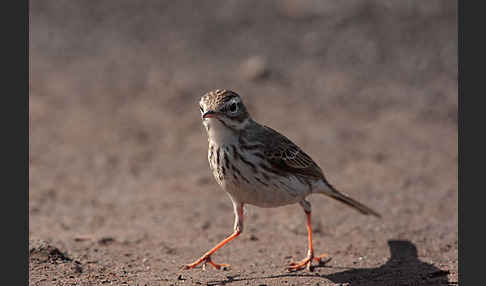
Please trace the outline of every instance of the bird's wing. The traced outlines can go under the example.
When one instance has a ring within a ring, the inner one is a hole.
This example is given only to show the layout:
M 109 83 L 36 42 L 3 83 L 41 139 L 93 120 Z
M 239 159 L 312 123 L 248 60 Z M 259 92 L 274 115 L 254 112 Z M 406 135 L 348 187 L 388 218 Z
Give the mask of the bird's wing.
M 268 144 L 265 144 L 264 151 L 264 155 L 269 161 L 272 166 L 282 172 L 289 174 L 297 174 L 306 177 L 319 179 L 320 178 L 324 178 L 322 171 L 318 165 L 303 151 L 295 144 L 283 135 L 269 127 L 264 126 L 264 135 Z

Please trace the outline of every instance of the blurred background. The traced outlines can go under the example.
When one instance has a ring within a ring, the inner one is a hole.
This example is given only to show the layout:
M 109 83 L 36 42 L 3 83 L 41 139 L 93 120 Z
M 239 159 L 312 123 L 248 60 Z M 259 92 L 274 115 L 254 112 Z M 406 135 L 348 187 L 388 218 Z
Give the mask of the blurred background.
M 198 98 L 206 92 L 218 88 L 232 89 L 241 95 L 256 120 L 281 132 L 294 141 L 316 160 L 333 184 L 395 219 L 393 226 L 384 223 L 378 227 L 382 235 L 398 236 L 412 229 L 418 241 L 432 232 L 454 246 L 449 258 L 439 254 L 440 243 L 430 245 L 430 253 L 450 259 L 457 270 L 457 178 L 457 31 L 456 0 L 403 1 L 351 0 L 345 1 L 293 0 L 271 1 L 132 1 L 124 0 L 80 1 L 30 1 L 30 159 L 29 192 L 30 236 L 59 242 L 73 252 L 80 251 L 72 242 L 78 235 L 109 235 L 120 241 L 138 240 L 176 242 L 181 235 L 198 235 L 189 226 L 205 231 L 221 227 L 221 236 L 231 231 L 233 218 L 230 203 L 211 177 L 206 157 L 207 139 L 199 118 Z M 300 208 L 273 212 L 274 228 L 296 228 L 298 235 L 305 235 Z M 341 212 L 322 222 L 322 232 L 336 236 L 357 226 L 346 226 L 355 213 Z M 256 234 L 258 224 L 266 224 L 267 209 L 250 211 Z M 327 204 L 327 210 L 315 210 L 323 215 L 339 210 L 341 206 L 320 198 L 313 198 L 314 205 Z M 193 254 L 209 246 L 205 235 Z M 182 220 L 174 227 L 174 216 Z M 169 227 L 172 234 L 161 235 Z

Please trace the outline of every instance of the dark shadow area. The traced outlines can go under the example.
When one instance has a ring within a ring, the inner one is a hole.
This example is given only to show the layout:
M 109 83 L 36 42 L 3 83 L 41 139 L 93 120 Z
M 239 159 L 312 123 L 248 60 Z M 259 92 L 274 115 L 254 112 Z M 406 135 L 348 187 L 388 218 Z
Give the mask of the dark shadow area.
M 323 276 L 335 283 L 349 283 L 350 286 L 355 285 L 451 285 L 447 278 L 449 271 L 440 269 L 429 263 L 423 262 L 418 259 L 417 250 L 416 246 L 409 241 L 403 240 L 389 240 L 388 243 L 390 250 L 391 256 L 385 264 L 379 267 L 375 268 L 354 269 Z
M 229 277 L 225 280 L 208 282 L 207 285 L 223 285 L 238 281 L 248 281 L 260 279 L 270 279 L 290 277 L 320 277 L 331 281 L 338 284 L 344 284 L 352 286 L 376 285 L 374 286 L 387 285 L 456 285 L 455 282 L 449 282 L 447 278 L 449 271 L 440 269 L 431 264 L 419 260 L 416 246 L 409 241 L 403 240 L 388 240 L 391 255 L 388 261 L 380 267 L 374 268 L 366 268 L 332 267 L 323 265 L 314 267 L 317 268 L 350 269 L 348 270 L 327 275 L 320 275 L 302 272 L 298 273 L 289 273 L 260 277 L 251 277 L 245 278 Z

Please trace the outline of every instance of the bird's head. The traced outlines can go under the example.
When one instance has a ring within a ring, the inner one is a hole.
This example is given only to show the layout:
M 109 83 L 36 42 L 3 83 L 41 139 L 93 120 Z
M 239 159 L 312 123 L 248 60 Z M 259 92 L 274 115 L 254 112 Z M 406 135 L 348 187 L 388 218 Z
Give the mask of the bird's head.
M 203 122 L 207 129 L 212 128 L 228 128 L 236 131 L 244 129 L 248 122 L 250 116 L 240 96 L 236 93 L 232 91 L 219 89 L 217 90 L 209 91 L 201 97 L 199 102 L 201 115 Z

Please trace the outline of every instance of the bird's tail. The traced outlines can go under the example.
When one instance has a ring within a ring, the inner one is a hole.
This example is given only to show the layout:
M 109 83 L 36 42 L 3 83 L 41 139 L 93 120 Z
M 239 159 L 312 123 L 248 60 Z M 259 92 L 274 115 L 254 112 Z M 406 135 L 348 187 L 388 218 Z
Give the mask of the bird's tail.
M 361 203 L 353 199 L 345 194 L 340 192 L 333 187 L 332 185 L 328 184 L 326 189 L 317 191 L 316 193 L 319 193 L 324 194 L 332 198 L 353 208 L 365 215 L 373 215 L 381 219 L 381 215 L 377 212 Z

